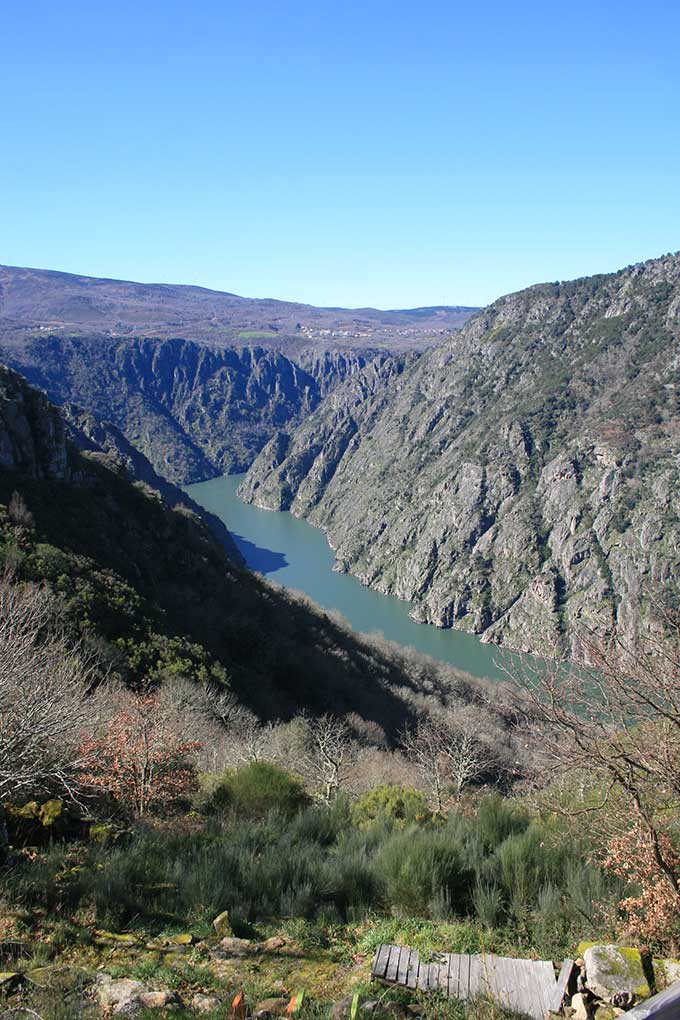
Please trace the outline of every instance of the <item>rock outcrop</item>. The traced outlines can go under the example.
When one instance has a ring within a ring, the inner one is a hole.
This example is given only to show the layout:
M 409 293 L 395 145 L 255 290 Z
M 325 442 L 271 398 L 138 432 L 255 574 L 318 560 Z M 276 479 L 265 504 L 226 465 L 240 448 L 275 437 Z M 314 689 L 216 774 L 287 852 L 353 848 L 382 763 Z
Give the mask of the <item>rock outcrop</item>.
M 122 431 L 129 442 L 147 457 L 157 473 L 175 483 L 187 483 L 245 469 L 278 428 L 294 428 L 312 412 L 331 389 L 366 364 L 366 356 L 357 353 L 301 351 L 299 363 L 276 351 L 257 347 L 214 349 L 185 340 L 119 339 L 46 335 L 21 347 L 5 346 L 0 352 L 1 358 L 26 376 L 30 383 L 42 387 L 57 404 L 74 403 L 94 415 L 100 421 L 109 421 Z
M 657 597 L 674 592 L 680 557 L 680 256 L 669 256 L 612 274 L 561 284 L 544 284 L 501 299 L 471 319 L 458 334 L 399 369 L 392 361 L 369 365 L 333 391 L 297 430 L 283 429 L 262 449 L 241 488 L 241 495 L 264 508 L 289 509 L 325 529 L 341 570 L 351 571 L 365 583 L 413 602 L 414 618 L 440 626 L 465 628 L 493 641 L 532 651 L 576 651 L 584 629 L 607 635 L 614 627 L 631 639 L 650 626 L 650 591 Z

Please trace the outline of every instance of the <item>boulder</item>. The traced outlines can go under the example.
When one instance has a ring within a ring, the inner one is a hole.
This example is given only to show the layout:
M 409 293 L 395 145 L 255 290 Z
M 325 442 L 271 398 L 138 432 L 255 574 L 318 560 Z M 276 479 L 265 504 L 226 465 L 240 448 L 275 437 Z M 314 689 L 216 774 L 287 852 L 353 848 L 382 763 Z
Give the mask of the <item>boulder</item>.
M 584 994 L 579 992 L 574 995 L 571 1000 L 570 1007 L 571 1011 L 570 1015 L 572 1020 L 588 1020 L 589 1015 Z
M 196 993 L 191 1000 L 191 1008 L 198 1013 L 205 1013 L 215 1010 L 221 1006 L 221 1000 L 214 996 L 207 995 L 202 993 Z
M 215 917 L 212 923 L 216 933 L 219 937 L 231 936 L 233 933 L 230 922 L 229 912 L 225 910 Z
M 234 937 L 224 937 L 213 950 L 215 955 L 224 958 L 241 958 L 255 953 L 257 949 L 250 940 L 241 939 Z
M 657 990 L 660 991 L 680 980 L 680 961 L 673 959 L 654 959 L 653 964 Z
M 173 990 L 163 990 L 142 992 L 137 998 L 142 1007 L 149 1009 L 153 1009 L 173 1007 L 182 1005 L 182 1001 L 178 993 Z
M 259 952 L 271 953 L 276 952 L 283 948 L 286 945 L 287 941 L 283 936 L 274 936 L 260 943 L 257 948 Z
M 94 993 L 99 1005 L 105 1008 L 111 1008 L 125 1003 L 129 1003 L 143 993 L 147 992 L 148 988 L 139 981 L 127 978 L 119 979 L 114 979 L 109 975 L 101 973 L 97 975 Z
M 645 999 L 652 994 L 643 970 L 641 954 L 638 950 L 612 945 L 592 945 L 583 952 L 586 987 L 598 998 L 609 1004 L 622 1005 L 629 1005 L 636 999 Z

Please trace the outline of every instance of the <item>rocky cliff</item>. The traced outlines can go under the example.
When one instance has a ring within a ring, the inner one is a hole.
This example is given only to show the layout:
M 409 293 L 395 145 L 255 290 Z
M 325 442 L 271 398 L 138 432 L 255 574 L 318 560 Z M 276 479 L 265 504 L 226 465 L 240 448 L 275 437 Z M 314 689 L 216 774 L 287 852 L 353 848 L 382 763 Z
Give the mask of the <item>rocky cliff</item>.
M 241 489 L 244 497 L 268 508 L 288 508 L 326 529 L 340 568 L 353 572 L 367 584 L 412 601 L 416 619 L 471 630 L 490 640 L 529 650 L 573 649 L 585 627 L 604 635 L 616 627 L 631 638 L 648 623 L 651 596 L 676 597 L 680 553 L 680 349 L 680 255 L 633 266 L 616 274 L 536 287 L 504 297 L 471 319 L 458 334 L 400 370 L 389 362 L 363 370 L 328 397 L 296 432 L 280 431 L 261 452 Z
M 246 468 L 278 427 L 294 428 L 310 414 L 327 392 L 366 363 L 366 356 L 356 353 L 303 351 L 299 363 L 276 351 L 259 348 L 214 349 L 185 340 L 115 340 L 99 337 L 69 337 L 46 335 L 21 346 L 1 349 L 2 357 L 58 403 L 72 402 L 121 429 L 127 439 L 149 459 L 157 473 L 176 483 L 187 483 Z

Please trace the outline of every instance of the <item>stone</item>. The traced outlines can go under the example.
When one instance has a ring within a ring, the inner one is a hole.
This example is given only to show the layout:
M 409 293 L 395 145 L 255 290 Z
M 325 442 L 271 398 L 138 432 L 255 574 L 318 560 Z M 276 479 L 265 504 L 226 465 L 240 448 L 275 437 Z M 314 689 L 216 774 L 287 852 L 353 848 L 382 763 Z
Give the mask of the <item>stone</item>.
M 653 964 L 657 990 L 660 991 L 668 987 L 677 981 L 680 981 L 680 961 L 673 959 L 654 959 Z
M 265 1013 L 271 1016 L 276 1017 L 285 1015 L 288 1006 L 291 998 L 284 996 L 278 997 L 270 997 L 259 1002 L 255 1007 L 255 1011 Z
M 621 996 L 633 996 L 637 999 L 645 999 L 652 994 L 643 970 L 641 954 L 638 950 L 614 945 L 592 945 L 583 952 L 586 986 L 596 997 L 610 1004 L 628 1004 L 634 1000 L 626 998 L 625 1003 Z
M 180 946 L 188 946 L 194 944 L 195 939 L 193 935 L 189 933 L 183 933 L 169 936 L 166 941 L 170 944 Z
M 329 1014 L 329 1020 L 346 1020 L 349 1016 L 353 1000 L 353 996 L 346 996 L 335 1002 L 331 1007 Z
M 114 1005 L 110 1013 L 115 1016 L 126 1017 L 134 1017 L 141 1014 L 143 1008 L 141 1001 L 137 998 L 123 1001 Z
M 114 1007 L 137 998 L 141 994 L 149 990 L 142 982 L 128 978 L 114 979 L 109 975 L 101 973 L 96 977 L 95 996 L 99 1004 L 106 1008 Z
M 229 912 L 225 910 L 215 917 L 212 923 L 216 934 L 221 937 L 234 935 L 230 923 Z
M 143 1007 L 152 1009 L 178 1006 L 182 1005 L 182 1001 L 178 993 L 173 990 L 163 990 L 142 992 L 137 998 L 140 1003 Z
M 241 958 L 255 953 L 257 949 L 250 940 L 241 939 L 234 937 L 226 937 L 221 939 L 218 945 L 213 951 L 216 955 L 224 958 L 229 957 Z
M 589 1020 L 589 1015 L 584 994 L 579 992 L 572 997 L 570 1005 L 571 1011 L 571 1016 L 572 1020 Z
M 190 1005 L 193 1010 L 200 1013 L 206 1013 L 221 1007 L 221 1000 L 214 996 L 208 995 L 202 993 L 198 993 L 193 996 Z
M 259 952 L 271 953 L 276 952 L 281 949 L 287 944 L 287 940 L 282 936 L 274 936 L 260 943 L 257 948 Z
M 601 1004 L 596 1009 L 594 1015 L 594 1020 L 615 1020 L 624 1013 L 624 1009 L 608 1004 Z

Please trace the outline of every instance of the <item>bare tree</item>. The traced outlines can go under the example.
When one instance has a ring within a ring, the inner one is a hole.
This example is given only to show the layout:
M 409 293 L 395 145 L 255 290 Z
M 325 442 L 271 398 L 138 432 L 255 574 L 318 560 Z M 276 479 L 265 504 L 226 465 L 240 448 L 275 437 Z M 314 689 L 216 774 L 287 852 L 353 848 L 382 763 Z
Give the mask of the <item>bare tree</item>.
M 318 717 L 304 717 L 303 739 L 298 759 L 295 764 L 297 769 L 309 785 L 320 791 L 324 800 L 329 803 L 347 782 L 358 753 L 358 745 L 347 722 L 343 719 L 329 714 Z
M 463 712 L 457 718 L 443 717 L 423 717 L 412 727 L 406 727 L 401 736 L 401 744 L 407 758 L 411 761 L 426 789 L 434 810 L 441 813 L 446 788 L 451 785 L 458 799 L 466 785 L 482 776 L 494 761 L 494 757 L 483 736 L 480 725 L 475 719 L 470 718 Z
M 634 827 L 644 834 L 654 864 L 673 896 L 680 897 L 680 876 L 665 833 L 665 820 L 680 807 L 680 638 L 675 621 L 662 613 L 663 634 L 649 635 L 644 643 L 632 643 L 616 634 L 604 645 L 587 636 L 581 636 L 581 651 L 589 666 L 561 661 L 535 663 L 527 660 L 515 677 L 528 701 L 528 723 L 538 737 L 543 775 L 548 779 L 579 775 L 583 802 L 568 805 L 569 812 L 595 816 L 606 843 Z
M 54 601 L 48 593 L 34 585 L 17 584 L 5 575 L 0 580 L 0 801 L 29 792 L 52 792 L 58 790 L 69 796 L 76 796 L 79 784 L 78 777 L 86 763 L 81 747 L 82 736 L 91 724 L 96 700 L 87 696 L 95 678 L 94 666 L 84 661 L 82 654 L 68 644 L 58 627 Z M 0 808 L 0 852 L 6 852 L 7 836 L 3 815 Z

